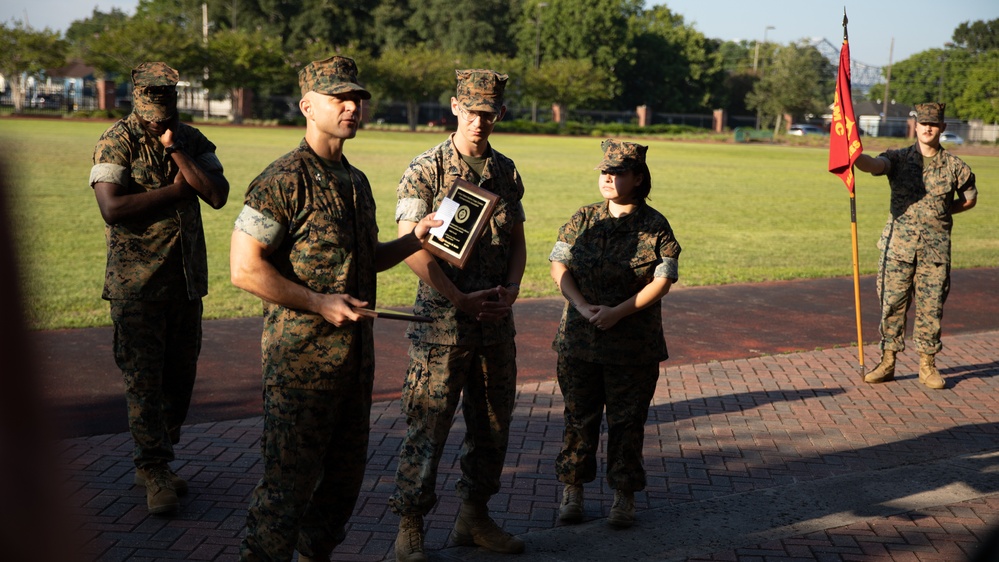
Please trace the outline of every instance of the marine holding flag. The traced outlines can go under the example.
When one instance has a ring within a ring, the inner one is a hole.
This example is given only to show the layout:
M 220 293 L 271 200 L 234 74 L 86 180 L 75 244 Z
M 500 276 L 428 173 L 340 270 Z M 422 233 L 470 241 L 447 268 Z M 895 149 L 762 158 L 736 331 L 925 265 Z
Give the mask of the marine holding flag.
M 946 385 L 935 365 L 935 356 L 942 348 L 940 340 L 943 306 L 948 294 L 950 280 L 952 215 L 973 208 L 978 200 L 975 177 L 968 165 L 941 147 L 939 139 L 945 128 L 943 103 L 924 103 L 916 106 L 916 143 L 907 148 L 886 150 L 877 157 L 859 154 L 855 162 L 858 169 L 876 176 L 887 175 L 891 189 L 890 215 L 879 243 L 881 253 L 877 283 L 881 314 L 880 326 L 882 357 L 879 365 L 865 376 L 865 383 L 880 383 L 894 380 L 896 355 L 905 349 L 904 334 L 906 314 L 911 302 L 915 300 L 916 310 L 913 340 L 920 357 L 919 381 L 931 389 L 942 389 Z

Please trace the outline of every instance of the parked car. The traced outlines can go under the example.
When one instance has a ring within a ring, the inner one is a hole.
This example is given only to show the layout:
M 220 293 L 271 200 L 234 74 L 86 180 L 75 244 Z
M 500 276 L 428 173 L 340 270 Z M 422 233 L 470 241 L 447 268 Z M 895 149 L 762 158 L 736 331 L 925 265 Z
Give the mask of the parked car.
M 790 135 L 800 136 L 809 135 L 823 135 L 826 133 L 819 127 L 814 125 L 804 124 L 796 124 L 790 126 L 788 133 Z
M 955 145 L 960 145 L 964 143 L 963 138 L 955 133 L 944 131 L 946 132 L 941 133 L 940 138 L 941 142 L 949 143 Z

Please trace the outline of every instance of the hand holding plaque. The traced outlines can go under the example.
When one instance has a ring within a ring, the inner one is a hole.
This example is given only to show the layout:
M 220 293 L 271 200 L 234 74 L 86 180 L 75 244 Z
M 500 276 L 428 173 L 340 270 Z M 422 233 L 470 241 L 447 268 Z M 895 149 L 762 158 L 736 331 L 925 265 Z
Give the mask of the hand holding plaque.
M 435 218 L 444 222 L 442 226 L 431 229 L 430 235 L 422 247 L 432 254 L 458 267 L 463 268 L 488 222 L 498 200 L 498 196 L 465 180 L 457 178 L 436 212 Z

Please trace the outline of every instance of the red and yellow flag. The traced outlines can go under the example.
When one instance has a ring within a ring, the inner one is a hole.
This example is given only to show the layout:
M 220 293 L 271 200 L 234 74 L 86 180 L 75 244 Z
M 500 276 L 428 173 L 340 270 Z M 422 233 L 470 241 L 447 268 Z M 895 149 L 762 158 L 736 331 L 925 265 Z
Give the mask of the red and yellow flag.
M 851 194 L 854 192 L 855 184 L 853 165 L 863 150 L 852 102 L 851 86 L 850 54 L 846 26 L 846 17 L 844 13 L 844 38 L 840 54 L 839 65 L 830 131 L 829 171 L 842 179 Z

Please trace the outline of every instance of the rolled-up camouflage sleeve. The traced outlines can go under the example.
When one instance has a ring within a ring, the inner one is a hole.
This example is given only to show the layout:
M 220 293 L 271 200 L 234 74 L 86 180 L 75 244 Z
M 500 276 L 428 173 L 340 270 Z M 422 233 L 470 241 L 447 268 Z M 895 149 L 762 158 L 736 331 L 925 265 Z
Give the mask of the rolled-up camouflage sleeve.
M 681 248 L 673 233 L 671 227 L 667 227 L 666 231 L 660 240 L 659 247 L 659 251 L 662 261 L 656 268 L 654 272 L 654 277 L 671 279 L 674 282 L 678 280 L 678 259 L 681 252 Z
M 128 185 L 131 174 L 131 157 L 130 152 L 121 132 L 122 126 L 117 126 L 109 129 L 102 135 L 95 147 L 93 155 L 93 166 L 90 173 L 89 184 L 92 188 L 96 183 L 111 183 L 124 186 Z
M 248 205 L 244 205 L 243 209 L 237 218 L 234 225 L 234 229 L 246 233 L 261 243 L 269 247 L 277 247 L 283 240 L 285 229 L 280 223 Z
M 90 173 L 89 184 L 92 188 L 96 183 L 110 183 L 120 185 L 127 185 L 130 173 L 128 168 L 117 164 L 107 163 L 100 163 L 93 166 Z
M 583 225 L 586 221 L 585 213 L 583 209 L 579 209 L 573 215 L 567 223 L 560 227 L 558 234 L 558 238 L 549 256 L 549 261 L 562 263 L 567 266 L 571 265 L 572 257 L 572 249 Z
M 654 272 L 654 277 L 659 278 L 666 278 L 674 281 L 678 280 L 678 260 L 674 258 L 663 258 L 663 261 L 656 268 Z
M 429 187 L 430 180 L 421 172 L 423 168 L 418 161 L 414 160 L 404 173 L 397 190 L 397 203 L 395 215 L 396 222 L 405 221 L 418 222 L 430 212 L 430 206 L 433 200 L 433 194 Z
M 570 265 L 572 256 L 571 251 L 571 246 L 565 242 L 557 241 L 554 246 L 549 256 L 549 262 L 558 262 L 567 266 Z

